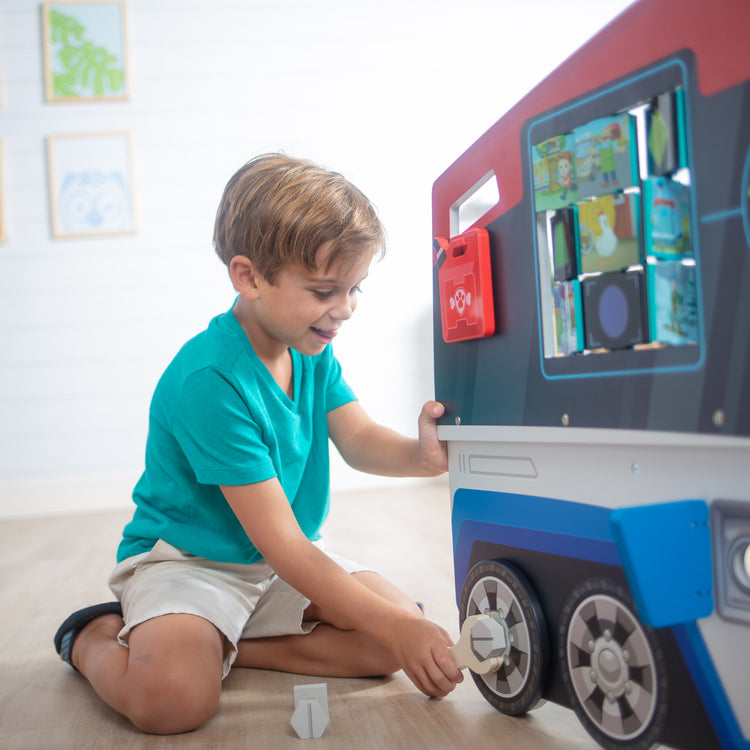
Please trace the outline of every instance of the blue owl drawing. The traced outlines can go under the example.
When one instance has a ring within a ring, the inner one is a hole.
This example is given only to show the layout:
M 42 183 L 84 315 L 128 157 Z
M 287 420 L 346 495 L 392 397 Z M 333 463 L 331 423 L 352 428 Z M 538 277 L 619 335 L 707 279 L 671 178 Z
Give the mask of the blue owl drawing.
M 128 184 L 118 172 L 89 171 L 78 173 L 68 173 L 61 184 L 58 204 L 60 225 L 66 234 L 100 234 L 130 231 L 132 222 L 131 202 Z

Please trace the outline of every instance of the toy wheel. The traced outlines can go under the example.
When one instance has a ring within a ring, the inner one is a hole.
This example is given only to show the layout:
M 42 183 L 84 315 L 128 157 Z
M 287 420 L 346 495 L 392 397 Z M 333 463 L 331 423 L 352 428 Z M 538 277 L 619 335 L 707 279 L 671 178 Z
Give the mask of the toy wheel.
M 636 615 L 628 592 L 621 586 L 605 579 L 592 579 L 577 586 L 565 601 L 560 621 L 559 638 L 559 656 L 563 680 L 580 721 L 595 740 L 605 748 L 639 750 L 650 748 L 658 739 L 666 722 L 667 710 L 666 662 L 656 636 L 652 629 L 641 624 Z
M 544 617 L 535 592 L 522 572 L 510 563 L 497 561 L 488 561 L 477 564 L 467 575 L 462 591 L 460 605 L 460 622 L 475 614 L 489 614 L 500 623 L 506 631 L 506 647 L 503 666 L 496 672 L 480 676 L 472 672 L 472 676 L 484 698 L 494 707 L 503 713 L 513 715 L 525 713 L 538 705 L 541 699 L 543 683 L 549 658 L 549 651 Z

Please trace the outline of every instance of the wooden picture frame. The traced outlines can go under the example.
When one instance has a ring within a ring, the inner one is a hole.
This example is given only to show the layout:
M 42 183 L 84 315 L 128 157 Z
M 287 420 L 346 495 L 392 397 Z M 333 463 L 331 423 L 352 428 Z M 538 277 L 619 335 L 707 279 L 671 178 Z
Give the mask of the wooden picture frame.
M 107 2 L 45 2 L 41 4 L 42 20 L 42 40 L 44 63 L 45 97 L 48 102 L 120 101 L 129 99 L 129 83 L 125 2 L 118 0 Z
M 4 144 L 0 140 L 0 242 L 5 242 L 7 239 L 7 225 L 6 202 L 5 162 L 4 153 Z
M 47 137 L 48 173 L 52 236 L 62 238 L 131 234 L 136 231 L 133 190 L 131 137 L 128 132 L 56 135 Z

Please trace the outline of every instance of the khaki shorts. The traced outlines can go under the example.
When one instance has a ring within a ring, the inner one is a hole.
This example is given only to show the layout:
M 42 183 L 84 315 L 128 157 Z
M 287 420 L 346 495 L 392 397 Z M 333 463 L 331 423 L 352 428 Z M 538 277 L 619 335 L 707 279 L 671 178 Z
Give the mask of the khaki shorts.
M 318 623 L 301 621 L 310 601 L 277 576 L 266 562 L 250 564 L 218 563 L 188 554 L 160 539 L 151 551 L 126 559 L 116 566 L 109 579 L 109 587 L 122 604 L 125 626 L 119 633 L 119 641 L 127 647 L 130 630 L 149 619 L 169 614 L 189 614 L 199 616 L 211 622 L 226 638 L 223 678 L 227 675 L 237 655 L 237 641 L 244 639 L 310 633 Z M 350 574 L 369 570 L 345 558 L 328 555 Z

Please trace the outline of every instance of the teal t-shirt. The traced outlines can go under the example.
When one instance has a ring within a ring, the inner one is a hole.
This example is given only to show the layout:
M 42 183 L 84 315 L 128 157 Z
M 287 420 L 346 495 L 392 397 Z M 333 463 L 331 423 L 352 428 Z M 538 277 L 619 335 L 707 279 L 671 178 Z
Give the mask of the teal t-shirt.
M 118 562 L 151 549 L 159 538 L 193 555 L 220 562 L 251 563 L 261 559 L 221 492 L 219 485 L 244 485 L 278 477 L 302 530 L 310 540 L 317 539 L 329 507 L 328 412 L 355 399 L 329 346 L 319 355 L 309 357 L 292 350 L 294 397 L 290 398 L 277 384 L 255 352 L 231 310 L 213 319 L 206 330 L 185 344 L 160 378 L 151 403 L 144 472 L 132 493 L 136 507 L 133 518 L 126 526 L 117 555 Z

